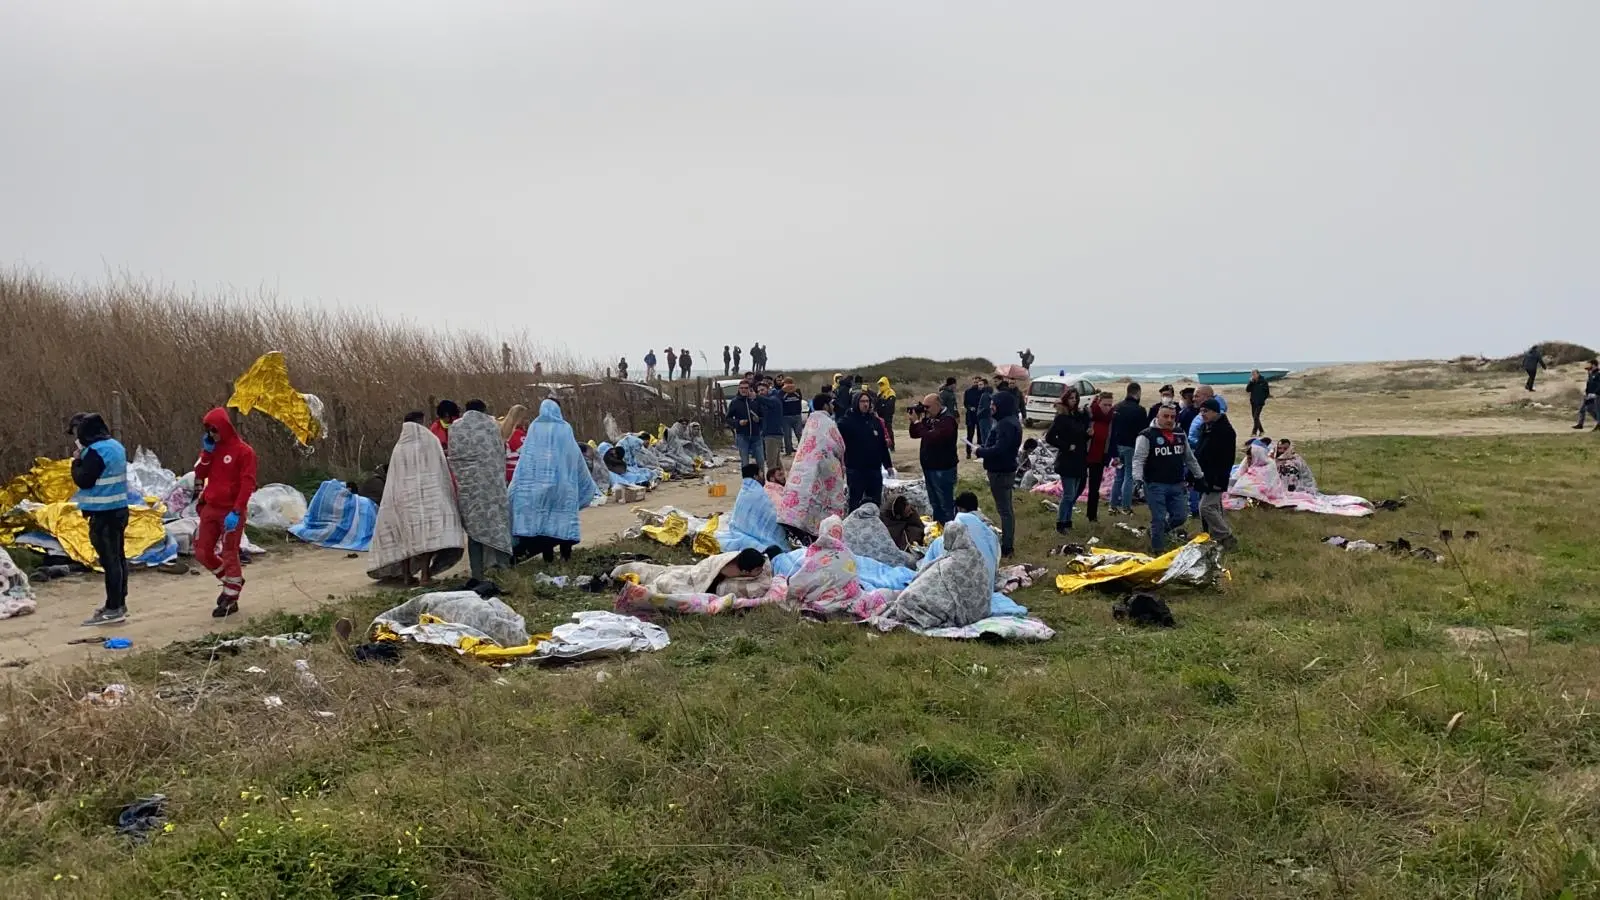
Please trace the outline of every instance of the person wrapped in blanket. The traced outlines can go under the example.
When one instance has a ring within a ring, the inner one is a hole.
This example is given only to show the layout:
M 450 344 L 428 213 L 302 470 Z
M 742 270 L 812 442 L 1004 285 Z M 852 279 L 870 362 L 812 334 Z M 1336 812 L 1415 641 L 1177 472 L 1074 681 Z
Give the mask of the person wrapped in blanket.
M 944 552 L 938 559 L 920 571 L 910 585 L 896 596 L 879 616 L 889 622 L 921 628 L 957 628 L 970 625 L 989 616 L 994 583 L 986 558 L 974 541 L 968 525 L 959 517 L 947 525 L 942 536 Z
M 1280 439 L 1277 443 L 1273 456 L 1275 462 L 1288 490 L 1292 492 L 1318 493 L 1316 480 L 1310 466 L 1306 462 L 1289 439 Z
M 753 462 L 744 466 L 742 473 L 742 484 L 725 527 L 715 534 L 719 545 L 725 551 L 751 549 L 773 557 L 789 549 L 789 541 L 779 521 L 773 498 L 760 478 L 761 467 Z
M 880 516 L 880 510 L 876 504 L 868 502 L 850 513 L 843 521 L 843 536 L 846 547 L 858 557 L 868 557 L 890 566 L 909 568 L 915 566 L 917 561 L 913 556 L 897 546 Z
M 904 495 L 895 497 L 881 513 L 880 518 L 897 548 L 907 550 L 914 546 L 921 546 L 926 538 L 925 526 L 920 516 Z
M 817 534 L 822 521 L 829 516 L 843 516 L 847 510 L 848 493 L 845 475 L 845 444 L 839 429 L 832 416 L 832 401 L 820 395 L 813 401 L 814 411 L 807 419 L 800 443 L 790 465 L 786 483 L 777 508 L 779 523 L 802 543 L 809 543 Z
M 570 560 L 572 547 L 581 540 L 580 511 L 594 500 L 592 478 L 570 425 L 565 420 L 559 405 L 553 398 L 541 402 L 540 413 L 532 425 L 509 491 L 513 535 L 517 540 L 516 552 L 518 556 L 541 555 L 547 563 L 552 562 L 557 548 L 563 560 Z
M 714 555 L 690 565 L 666 566 L 641 562 L 625 563 L 612 570 L 611 578 L 624 583 L 617 599 L 617 610 L 623 612 L 644 612 L 665 611 L 686 614 L 714 614 L 756 606 L 764 602 L 772 585 L 772 572 L 768 557 L 759 550 L 746 549 Z

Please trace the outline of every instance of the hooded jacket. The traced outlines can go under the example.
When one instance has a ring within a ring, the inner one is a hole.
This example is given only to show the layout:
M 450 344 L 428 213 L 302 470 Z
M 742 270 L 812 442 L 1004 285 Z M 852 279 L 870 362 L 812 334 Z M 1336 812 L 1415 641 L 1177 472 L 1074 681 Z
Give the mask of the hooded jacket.
M 75 417 L 76 438 L 82 449 L 71 462 L 71 473 L 74 483 L 80 490 L 73 499 L 85 516 L 128 508 L 127 459 L 125 449 L 111 435 L 102 417 L 96 413 Z
M 1150 420 L 1145 409 L 1137 399 L 1127 398 L 1117 404 L 1112 411 L 1112 418 L 1110 444 L 1114 452 L 1118 448 L 1135 446 L 1139 435 L 1149 424 Z
M 1588 372 L 1586 379 L 1584 391 L 1586 395 L 1591 394 L 1600 395 L 1600 369 L 1596 369 Z
M 1522 367 L 1523 371 L 1529 374 L 1534 374 L 1539 368 L 1547 368 L 1540 348 L 1536 346 L 1532 348 L 1523 355 L 1522 362 Z
M 783 437 L 785 428 L 784 415 L 785 417 L 784 401 L 780 393 L 770 390 L 766 396 L 757 398 L 762 404 L 762 433 L 765 438 Z
M 237 435 L 226 409 L 216 407 L 205 415 L 203 423 L 216 430 L 218 435 L 214 449 L 202 451 L 195 465 L 195 481 L 204 483 L 199 504 L 208 512 L 237 512 L 241 519 L 246 517 L 249 501 L 257 486 L 257 463 L 255 451 Z
M 1005 390 L 993 394 L 994 422 L 987 443 L 977 451 L 987 472 L 1001 474 L 1014 473 L 1018 466 L 1017 458 L 1022 444 L 1022 431 L 1020 422 L 1017 417 L 1017 396 Z
M 879 416 L 887 422 L 893 420 L 897 406 L 897 397 L 887 377 L 881 377 L 877 383 L 877 393 L 875 399 L 875 410 Z
M 1057 449 L 1055 472 L 1065 478 L 1082 478 L 1086 473 L 1092 420 L 1087 412 L 1079 409 L 1071 412 L 1057 413 L 1044 439 L 1045 443 Z
M 892 466 L 884 425 L 875 412 L 861 412 L 854 404 L 849 411 L 839 418 L 837 425 L 845 445 L 845 468 L 858 471 L 871 471 Z
M 1203 424 L 1199 440 L 1195 447 L 1194 454 L 1202 472 L 1202 490 L 1206 493 L 1222 493 L 1227 491 L 1234 462 L 1237 457 L 1237 434 L 1227 415 L 1222 413 L 1213 423 Z
M 762 419 L 767 410 L 764 399 L 753 396 L 748 397 L 741 395 L 734 398 L 728 405 L 727 423 L 736 436 L 749 437 L 760 437 L 763 433 Z

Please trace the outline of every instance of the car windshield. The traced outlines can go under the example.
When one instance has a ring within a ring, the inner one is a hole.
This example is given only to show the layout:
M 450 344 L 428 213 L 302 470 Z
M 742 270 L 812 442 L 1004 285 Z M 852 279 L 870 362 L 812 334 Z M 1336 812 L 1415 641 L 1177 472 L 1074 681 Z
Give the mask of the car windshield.
M 1067 387 L 1065 383 L 1036 381 L 1031 384 L 1029 388 L 1028 397 L 1059 398 L 1064 394 Z
M 723 386 L 722 391 L 725 399 L 730 400 L 738 396 L 739 383 L 734 383 Z

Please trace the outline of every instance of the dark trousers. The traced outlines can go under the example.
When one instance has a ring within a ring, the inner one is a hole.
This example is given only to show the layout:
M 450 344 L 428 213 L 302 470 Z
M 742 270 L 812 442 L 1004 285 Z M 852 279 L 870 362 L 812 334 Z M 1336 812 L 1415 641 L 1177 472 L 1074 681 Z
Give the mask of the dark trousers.
M 875 467 L 869 470 L 847 469 L 846 476 L 848 491 L 848 509 L 853 511 L 865 503 L 870 502 L 882 507 L 882 472 L 880 468 Z
M 1105 468 L 1104 463 L 1091 465 L 1088 470 L 1087 515 L 1089 523 L 1097 522 L 1100 497 L 1100 489 Z
M 1015 523 L 1013 500 L 1013 494 L 1016 478 L 1015 472 L 999 473 L 990 471 L 988 478 L 997 514 L 1002 528 L 1001 547 L 1002 555 L 1009 555 L 1014 551 Z
M 103 569 L 106 595 L 105 609 L 122 610 L 126 608 L 127 590 L 129 571 L 124 542 L 125 534 L 129 520 L 129 511 L 125 508 L 120 510 L 92 513 L 87 516 L 89 525 L 89 538 Z
M 972 443 L 982 443 L 978 441 L 980 433 L 978 421 L 978 417 L 971 411 L 969 411 L 966 418 L 966 439 L 968 443 L 965 449 L 966 458 L 970 460 L 973 456 Z
M 924 470 L 925 483 L 934 519 L 942 525 L 952 521 L 955 515 L 954 494 L 957 483 L 957 470 L 952 468 L 947 470 Z
M 1535 370 L 1526 371 L 1527 376 L 1526 387 L 1526 391 L 1533 391 L 1534 389 L 1537 371 Z
M 1253 404 L 1251 406 L 1252 420 L 1253 418 L 1252 436 L 1262 435 L 1266 434 L 1261 420 L 1261 414 L 1265 404 Z

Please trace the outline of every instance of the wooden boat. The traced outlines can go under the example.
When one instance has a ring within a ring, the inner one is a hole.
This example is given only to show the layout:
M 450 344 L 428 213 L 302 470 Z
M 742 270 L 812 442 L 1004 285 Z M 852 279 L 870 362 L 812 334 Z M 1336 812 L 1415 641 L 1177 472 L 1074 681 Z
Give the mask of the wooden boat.
M 1197 372 L 1197 382 L 1204 385 L 1220 386 L 1225 385 L 1244 385 L 1249 382 L 1251 375 L 1251 370 L 1233 370 L 1227 371 Z M 1276 381 L 1283 378 L 1289 374 L 1289 370 L 1279 369 L 1261 369 L 1260 373 L 1264 379 L 1269 382 Z

